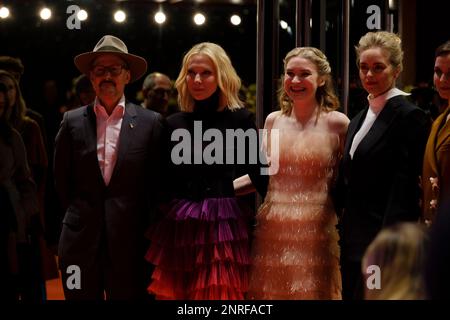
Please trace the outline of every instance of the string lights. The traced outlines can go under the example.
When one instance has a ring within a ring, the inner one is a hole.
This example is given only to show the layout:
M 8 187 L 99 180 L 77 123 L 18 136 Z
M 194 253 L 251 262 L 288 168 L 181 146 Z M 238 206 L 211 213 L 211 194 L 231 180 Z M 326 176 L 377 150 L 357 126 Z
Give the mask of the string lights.
M 120 25 L 124 25 L 127 20 L 127 14 L 123 9 L 118 9 L 111 14 L 113 22 L 114 21 Z M 154 23 L 161 25 L 165 24 L 168 19 L 168 15 L 162 9 L 161 4 L 160 7 L 156 13 L 152 14 Z M 203 12 L 197 12 L 192 15 L 192 20 L 195 25 L 199 27 L 204 26 L 207 21 L 207 15 Z M 38 15 L 42 20 L 47 21 L 53 18 L 53 13 L 51 9 L 47 7 L 41 7 L 38 11 Z M 89 15 L 87 10 L 78 7 L 77 11 L 75 12 L 78 23 L 82 22 L 87 20 Z M 10 8 L 4 5 L 0 7 L 0 21 L 11 18 Z M 237 14 L 233 14 L 229 16 L 229 23 L 233 26 L 239 26 L 242 22 L 241 16 Z M 289 33 L 291 33 L 291 27 L 284 21 L 280 21 L 280 27 Z M 233 3 L 240 3 L 240 0 Z
M 9 9 L 6 7 L 1 7 L 0 10 L 0 17 L 1 19 L 5 19 L 9 17 L 10 13 Z
M 207 17 L 205 13 L 196 12 L 191 18 L 195 25 L 200 26 L 204 25 L 207 21 Z M 127 15 L 125 11 L 120 9 L 115 11 L 112 15 L 113 20 L 118 23 L 121 24 L 125 23 L 127 19 Z M 38 15 L 42 20 L 46 21 L 52 19 L 52 15 L 53 13 L 51 9 L 47 7 L 43 7 L 38 10 Z M 164 24 L 167 20 L 167 14 L 160 9 L 153 16 L 155 23 L 160 24 Z M 86 21 L 89 15 L 87 10 L 80 8 L 76 14 L 78 21 Z M 7 19 L 11 17 L 9 8 L 3 5 L 0 9 L 0 20 Z M 229 19 L 230 23 L 234 26 L 237 26 L 241 24 L 242 20 L 241 16 L 236 14 L 232 14 Z

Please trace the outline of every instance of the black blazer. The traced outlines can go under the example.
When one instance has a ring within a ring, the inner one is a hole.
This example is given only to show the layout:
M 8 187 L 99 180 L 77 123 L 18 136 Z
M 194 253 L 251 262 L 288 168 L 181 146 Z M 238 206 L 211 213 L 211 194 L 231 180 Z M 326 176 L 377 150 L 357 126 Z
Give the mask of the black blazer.
M 372 127 L 356 149 L 352 160 L 349 151 L 354 137 L 364 121 L 368 108 L 364 109 L 350 122 L 339 176 L 339 191 L 344 209 L 340 221 L 342 253 L 344 257 L 354 260 L 360 260 L 369 244 L 383 227 L 401 221 L 411 221 L 416 220 L 420 217 L 419 197 L 420 199 L 419 178 L 421 172 L 423 155 L 430 127 L 430 122 L 423 111 L 410 103 L 402 96 L 397 96 L 388 100 Z
M 121 289 L 121 298 L 132 298 L 138 287 L 145 287 L 149 279 L 141 279 L 142 271 L 145 267 L 144 256 L 147 245 L 144 236 L 145 230 L 149 225 L 161 178 L 161 158 L 164 127 L 161 115 L 131 103 L 126 103 L 119 139 L 119 147 L 117 161 L 109 185 L 105 187 L 97 157 L 96 119 L 92 104 L 65 113 L 56 140 L 54 165 L 55 183 L 59 198 L 65 213 L 58 251 L 62 272 L 66 273 L 66 266 L 77 265 L 88 274 L 89 270 L 102 269 L 102 259 L 106 257 L 112 272 L 111 276 Z M 82 276 L 82 288 L 84 280 L 95 281 Z

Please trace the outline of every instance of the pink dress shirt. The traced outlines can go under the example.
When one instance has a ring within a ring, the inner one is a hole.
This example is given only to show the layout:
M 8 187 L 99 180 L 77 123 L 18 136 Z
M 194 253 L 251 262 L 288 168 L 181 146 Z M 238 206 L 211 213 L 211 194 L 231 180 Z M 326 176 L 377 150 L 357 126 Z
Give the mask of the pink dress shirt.
M 119 143 L 119 137 L 123 118 L 125 111 L 125 96 L 123 95 L 118 104 L 110 115 L 108 115 L 105 108 L 101 105 L 99 100 L 96 97 L 94 109 L 97 121 L 97 152 L 99 165 L 105 184 L 108 185 L 110 181 L 116 162 L 118 153 Z

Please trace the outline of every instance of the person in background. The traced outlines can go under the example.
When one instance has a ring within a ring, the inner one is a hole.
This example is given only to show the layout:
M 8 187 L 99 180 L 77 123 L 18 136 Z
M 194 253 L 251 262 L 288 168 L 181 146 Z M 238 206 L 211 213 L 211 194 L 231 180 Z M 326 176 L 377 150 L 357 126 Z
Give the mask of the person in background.
M 422 180 L 423 198 L 423 206 L 422 217 L 424 222 L 428 225 L 432 223 L 435 218 L 436 212 L 440 203 L 450 199 L 450 109 L 449 105 L 450 97 L 450 41 L 448 41 L 437 48 L 435 56 L 434 75 L 434 84 L 441 98 L 447 100 L 447 108 L 433 123 L 426 147 L 423 166 Z
M 0 70 L 4 70 L 8 72 L 15 78 L 19 85 L 20 85 L 21 78 L 23 74 L 25 69 L 23 64 L 20 58 L 17 58 L 9 56 L 0 56 Z M 26 110 L 26 116 L 36 121 L 39 126 L 45 145 L 49 143 L 47 139 L 46 129 L 46 125 L 44 117 L 39 113 L 32 108 L 30 108 L 30 104 L 28 102 Z
M 95 99 L 96 94 L 89 79 L 86 75 L 83 74 L 78 77 L 75 82 L 75 94 L 79 101 L 80 106 L 84 106 L 92 103 Z
M 31 108 L 26 103 L 18 108 L 25 108 L 25 120 L 27 123 L 29 119 L 33 120 L 38 124 L 40 132 L 45 149 L 42 149 L 41 143 L 36 129 L 31 129 L 35 126 L 31 124 L 24 126 L 31 128 L 24 130 L 30 132 L 23 138 L 27 148 L 27 153 L 33 175 L 38 188 L 38 194 L 41 208 L 40 212 L 41 220 L 44 236 L 38 238 L 41 255 L 43 278 L 47 280 L 58 278 L 58 273 L 54 254 L 49 247 L 52 245 L 48 237 L 50 233 L 47 222 L 52 210 L 49 210 L 56 198 L 52 196 L 51 187 L 49 189 L 49 181 L 53 181 L 51 173 L 51 170 L 47 170 L 51 163 L 51 159 L 48 159 L 49 151 L 54 142 L 48 141 L 47 130 L 47 120 L 42 115 Z M 16 58 L 8 56 L 0 56 L 0 68 L 10 73 L 20 86 L 20 81 L 24 71 L 24 67 L 20 58 Z M 42 154 L 41 160 L 36 159 L 35 154 Z
M 85 106 L 91 103 L 95 100 L 96 95 L 91 83 L 89 77 L 84 74 L 72 79 L 72 88 L 70 93 L 70 97 L 66 107 L 64 111 L 72 110 L 80 107 Z
M 146 108 L 157 112 L 166 117 L 174 111 L 169 110 L 169 101 L 171 96 L 172 88 L 172 84 L 170 79 L 167 75 L 157 72 L 153 72 L 148 75 L 143 82 L 142 91 L 144 99 L 142 106 Z
M 12 75 L 7 72 L 0 70 L 0 82 L 4 84 L 8 89 L 8 95 L 11 109 L 12 109 L 9 119 L 10 123 L 21 135 L 26 147 L 28 163 L 32 173 L 33 178 L 37 186 L 41 210 L 41 222 L 43 225 L 43 212 L 46 177 L 48 162 L 47 153 L 39 125 L 25 114 L 27 109 L 19 87 L 18 83 Z
M 362 85 L 368 94 L 368 105 L 350 121 L 339 175 L 338 190 L 335 204 L 340 212 L 341 252 L 341 267 L 343 279 L 343 299 L 362 299 L 364 290 L 361 274 L 361 260 L 366 249 L 382 228 L 403 221 L 417 221 L 420 216 L 420 194 L 419 179 L 421 172 L 423 155 L 430 125 L 429 119 L 425 112 L 405 99 L 406 93 L 396 88 L 396 80 L 402 70 L 403 52 L 401 46 L 401 39 L 395 34 L 384 31 L 366 33 L 356 46 L 357 64 Z
M 418 223 L 405 222 L 390 226 L 380 231 L 380 232 L 368 247 L 364 255 L 362 262 L 362 273 L 366 282 L 374 282 L 365 286 L 365 300 L 422 300 L 427 298 L 425 282 L 425 264 L 427 259 L 428 241 L 428 234 L 426 229 Z M 380 281 L 377 288 L 375 277 L 380 275 Z M 377 267 L 380 273 L 376 274 L 377 271 L 372 271 L 372 267 Z M 373 279 L 368 278 L 373 274 Z
M 31 241 L 35 239 L 33 225 L 38 218 L 38 206 L 35 187 L 27 161 L 25 146 L 20 135 L 10 123 L 10 118 L 13 113 L 13 106 L 10 102 L 9 94 L 11 90 L 8 85 L 0 81 L 0 211 L 2 215 L 2 221 L 0 225 L 0 274 L 2 286 L 0 293 L 0 299 L 7 302 L 21 300 L 27 302 L 39 302 L 43 300 L 41 278 L 39 277 L 40 266 L 33 258 L 33 249 Z
M 19 248 L 20 259 L 27 261 L 21 264 L 25 268 L 19 273 L 24 280 L 23 294 L 30 296 L 31 300 L 40 301 L 45 299 L 45 279 L 43 270 L 42 258 L 43 254 L 50 254 L 47 250 L 44 239 L 43 227 L 44 225 L 44 200 L 46 177 L 48 162 L 47 155 L 41 132 L 38 124 L 33 120 L 26 116 L 26 106 L 18 84 L 14 77 L 10 74 L 4 71 L 0 70 L 0 82 L 8 88 L 8 96 L 11 112 L 8 118 L 9 124 L 20 133 L 26 149 L 27 161 L 37 188 L 38 202 L 37 215 L 33 216 L 33 231 L 31 239 L 28 243 L 21 244 Z

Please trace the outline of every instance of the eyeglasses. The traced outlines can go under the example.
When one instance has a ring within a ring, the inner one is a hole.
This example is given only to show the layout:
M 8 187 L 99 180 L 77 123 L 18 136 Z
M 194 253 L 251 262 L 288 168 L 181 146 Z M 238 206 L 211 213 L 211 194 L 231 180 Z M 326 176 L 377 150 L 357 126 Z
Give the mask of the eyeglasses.
M 166 94 L 169 95 L 171 94 L 171 89 L 157 88 L 152 90 L 154 94 L 154 95 L 163 96 Z
M 444 72 L 438 68 L 437 67 L 434 71 L 435 75 L 440 79 L 442 78 L 442 75 L 444 75 L 446 79 L 450 79 L 450 71 Z
M 95 76 L 103 76 L 107 74 L 105 73 L 110 73 L 111 76 L 116 76 L 120 75 L 123 69 L 126 69 L 126 66 L 120 65 L 113 65 L 108 67 L 106 66 L 97 65 L 96 67 L 95 65 L 92 71 Z

